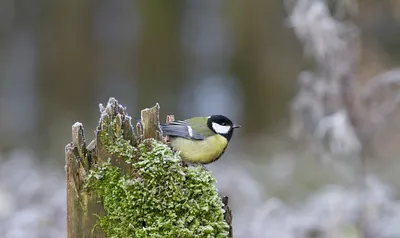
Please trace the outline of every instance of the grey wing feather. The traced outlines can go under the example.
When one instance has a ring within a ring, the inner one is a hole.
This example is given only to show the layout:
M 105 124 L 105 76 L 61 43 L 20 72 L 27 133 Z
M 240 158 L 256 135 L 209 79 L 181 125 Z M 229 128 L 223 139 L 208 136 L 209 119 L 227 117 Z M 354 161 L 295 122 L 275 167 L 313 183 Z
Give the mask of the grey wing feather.
M 168 124 L 160 125 L 164 136 L 181 137 L 189 139 L 199 140 L 203 140 L 204 138 L 203 136 L 192 130 L 190 133 L 189 128 L 186 122 L 182 121 L 173 121 L 175 122 L 171 122 Z

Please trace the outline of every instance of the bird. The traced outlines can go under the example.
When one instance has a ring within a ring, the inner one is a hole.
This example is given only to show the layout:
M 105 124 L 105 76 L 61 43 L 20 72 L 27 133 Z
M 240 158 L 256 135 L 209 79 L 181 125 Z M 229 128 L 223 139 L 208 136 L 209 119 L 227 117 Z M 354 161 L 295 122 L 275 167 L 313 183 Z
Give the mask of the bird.
M 183 161 L 196 164 L 202 164 L 202 165 L 211 163 L 219 159 L 224 153 L 232 137 L 234 129 L 242 127 L 233 123 L 231 120 L 225 116 L 221 115 L 212 115 L 207 117 L 195 117 L 184 120 L 178 120 L 170 122 L 166 124 L 161 124 L 160 127 L 163 133 L 163 136 L 166 136 L 171 147 L 176 151 L 180 151 L 180 155 Z

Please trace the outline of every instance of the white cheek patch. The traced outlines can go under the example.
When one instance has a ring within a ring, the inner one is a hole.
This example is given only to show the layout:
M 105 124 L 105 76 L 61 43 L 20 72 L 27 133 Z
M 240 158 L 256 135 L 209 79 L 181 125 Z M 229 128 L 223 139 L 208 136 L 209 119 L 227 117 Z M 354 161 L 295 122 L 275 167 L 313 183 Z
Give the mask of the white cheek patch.
M 231 127 L 229 126 L 223 126 L 217 123 L 213 122 L 212 121 L 212 126 L 215 132 L 219 134 L 227 134 L 231 129 Z
M 189 126 L 187 126 L 189 135 L 191 137 L 193 137 L 193 131 L 191 127 Z

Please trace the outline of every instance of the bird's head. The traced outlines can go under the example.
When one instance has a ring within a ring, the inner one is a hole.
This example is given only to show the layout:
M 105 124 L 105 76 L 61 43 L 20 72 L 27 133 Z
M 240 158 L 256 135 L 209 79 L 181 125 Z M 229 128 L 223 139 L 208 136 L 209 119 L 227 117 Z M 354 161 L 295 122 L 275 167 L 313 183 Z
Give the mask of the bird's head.
M 225 137 L 228 141 L 230 140 L 233 134 L 234 129 L 239 128 L 240 128 L 240 125 L 236 125 L 228 118 L 222 115 L 211 115 L 213 116 L 209 116 L 207 120 L 207 124 L 208 128 L 217 134 L 218 134 Z

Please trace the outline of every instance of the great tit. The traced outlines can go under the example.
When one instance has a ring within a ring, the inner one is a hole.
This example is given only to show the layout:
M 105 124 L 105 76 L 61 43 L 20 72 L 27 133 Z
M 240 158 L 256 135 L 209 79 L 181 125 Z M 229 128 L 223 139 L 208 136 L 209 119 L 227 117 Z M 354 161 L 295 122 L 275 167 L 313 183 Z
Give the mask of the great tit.
M 161 130 L 163 131 L 163 135 L 168 137 L 171 147 L 177 151 L 180 151 L 180 155 L 183 160 L 190 163 L 210 164 L 220 158 L 226 149 L 235 129 L 241 126 L 233 124 L 231 120 L 222 115 L 213 115 L 208 117 L 196 117 L 181 121 L 174 121 L 167 124 L 161 125 Z

